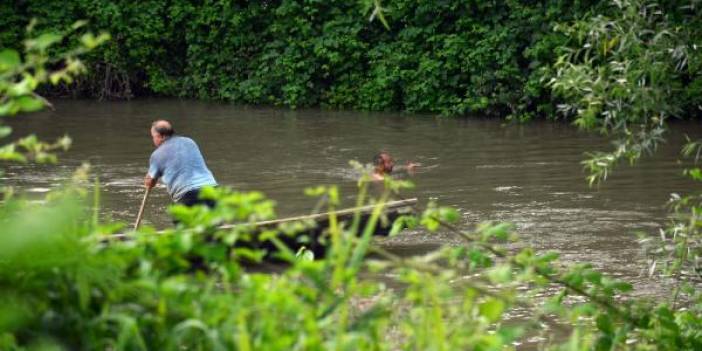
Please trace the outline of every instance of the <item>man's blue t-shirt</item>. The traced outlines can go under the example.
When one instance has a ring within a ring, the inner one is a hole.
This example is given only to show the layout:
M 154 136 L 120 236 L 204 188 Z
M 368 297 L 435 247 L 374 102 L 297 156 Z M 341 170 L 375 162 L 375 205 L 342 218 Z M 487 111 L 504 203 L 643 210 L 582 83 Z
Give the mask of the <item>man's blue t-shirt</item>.
M 150 158 L 150 164 L 148 174 L 152 179 L 160 179 L 167 187 L 167 191 L 176 202 L 187 192 L 193 190 L 206 186 L 216 186 L 217 184 L 210 170 L 208 169 L 197 145 L 192 139 L 181 136 L 172 136 L 162 143 L 152 154 Z

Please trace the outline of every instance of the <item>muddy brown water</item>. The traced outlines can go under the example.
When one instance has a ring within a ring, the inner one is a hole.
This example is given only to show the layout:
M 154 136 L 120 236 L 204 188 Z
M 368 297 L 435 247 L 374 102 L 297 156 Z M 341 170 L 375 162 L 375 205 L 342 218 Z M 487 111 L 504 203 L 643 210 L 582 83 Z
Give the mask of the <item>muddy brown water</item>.
M 3 181 L 35 197 L 61 184 L 82 161 L 89 161 L 101 182 L 103 217 L 132 223 L 144 192 L 141 185 L 153 147 L 149 135 L 150 122 L 158 117 L 172 120 L 178 133 L 192 137 L 199 145 L 219 183 L 242 191 L 259 190 L 277 202 L 279 216 L 306 214 L 314 207 L 316 201 L 303 195 L 303 188 L 323 184 L 338 184 L 348 202 L 355 194 L 357 173 L 348 165 L 349 159 L 368 163 L 378 150 L 388 150 L 401 163 L 409 159 L 422 164 L 413 180 L 418 187 L 407 196 L 418 196 L 422 202 L 432 199 L 459 209 L 465 226 L 485 220 L 514 222 L 522 242 L 543 250 L 558 250 L 566 261 L 589 261 L 610 274 L 632 281 L 642 293 L 667 294 L 665 288 L 641 274 L 645 261 L 639 250 L 634 233 L 640 231 L 654 233 L 666 219 L 665 203 L 672 193 L 685 193 L 696 190 L 696 185 L 682 177 L 679 150 L 685 132 L 698 138 L 702 133 L 698 122 L 675 122 L 667 136 L 668 142 L 653 156 L 632 167 L 621 165 L 600 188 L 588 188 L 580 162 L 585 151 L 607 150 L 609 142 L 602 137 L 578 131 L 565 122 L 538 121 L 522 125 L 505 125 L 503 120 L 481 118 L 451 119 L 428 115 L 410 115 L 395 113 L 370 113 L 238 107 L 224 104 L 174 100 L 142 100 L 127 102 L 56 101 L 56 111 L 42 112 L 10 120 L 17 137 L 32 131 L 47 139 L 68 134 L 75 140 L 72 149 L 62 155 L 60 165 L 4 165 Z M 433 234 L 417 230 L 405 232 L 383 244 L 402 255 L 420 253 L 438 245 L 455 243 L 456 239 L 446 233 Z M 148 204 L 144 223 L 160 228 L 171 225 L 165 207 L 170 202 L 164 188 L 156 188 Z

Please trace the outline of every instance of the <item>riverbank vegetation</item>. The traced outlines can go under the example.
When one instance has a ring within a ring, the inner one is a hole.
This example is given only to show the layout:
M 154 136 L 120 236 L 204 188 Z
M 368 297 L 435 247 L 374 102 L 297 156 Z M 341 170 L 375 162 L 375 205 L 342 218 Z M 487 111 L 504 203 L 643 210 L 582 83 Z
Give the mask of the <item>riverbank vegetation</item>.
M 435 112 L 451 115 L 478 113 L 523 118 L 538 116 L 555 117 L 554 96 L 543 83 L 553 77 L 566 47 L 579 43 L 587 27 L 572 28 L 570 32 L 553 29 L 587 17 L 604 16 L 602 21 L 613 21 L 614 6 L 610 0 L 512 1 L 275 1 L 245 2 L 213 1 L 195 3 L 188 1 L 100 1 L 72 0 L 52 4 L 30 1 L 0 3 L 0 27 L 5 29 L 0 40 L 4 46 L 20 48 L 24 28 L 31 18 L 39 19 L 38 28 L 66 28 L 76 21 L 86 19 L 94 31 L 105 30 L 113 34 L 113 40 L 84 58 L 90 72 L 73 84 L 50 89 L 53 95 L 126 98 L 152 95 L 222 100 L 240 104 L 259 104 L 299 107 L 319 106 L 367 110 L 391 110 Z M 652 26 L 663 25 L 685 45 L 684 51 L 697 57 L 697 50 L 692 47 L 698 37 L 699 12 L 696 0 L 661 4 L 665 13 Z M 681 112 L 697 111 L 700 93 L 699 66 L 692 60 L 684 66 L 685 74 L 662 78 L 675 83 L 680 90 L 676 103 Z M 633 44 L 610 35 L 604 45 L 591 50 L 593 54 L 607 56 Z M 375 19 L 382 13 L 389 27 Z
M 642 244 L 652 261 L 646 272 L 676 287 L 669 298 L 656 301 L 630 294 L 631 285 L 599 273 L 588 264 L 560 262 L 557 254 L 508 245 L 518 239 L 509 224 L 484 223 L 468 230 L 456 227 L 457 211 L 430 203 L 402 221 L 402 225 L 450 232 L 463 242 L 415 257 L 397 257 L 371 242 L 371 230 L 352 224 L 342 226 L 330 215 L 327 257 L 314 259 L 309 251 L 287 251 L 275 229 L 262 235 L 279 248 L 278 258 L 288 264 L 277 272 L 258 273 L 249 267 L 266 253 L 240 245 L 251 238 L 251 223 L 274 216 L 274 205 L 259 193 L 233 193 L 224 188 L 206 190 L 205 196 L 219 200 L 215 209 L 174 206 L 171 211 L 183 224 L 158 235 L 150 227 L 129 233 L 126 241 L 107 236 L 124 228 L 120 223 L 103 223 L 98 215 L 99 191 L 85 166 L 76 172 L 75 179 L 37 204 L 5 190 L 0 217 L 0 349 L 18 350 L 107 349 L 237 350 L 342 349 L 500 350 L 513 348 L 530 337 L 539 337 L 536 347 L 566 350 L 694 350 L 702 348 L 702 295 L 700 291 L 700 196 L 675 197 L 671 223 L 657 236 L 642 236 Z M 299 106 L 323 104 L 374 109 L 392 108 L 463 113 L 470 111 L 532 112 L 553 109 L 551 99 L 561 99 L 559 109 L 573 117 L 579 127 L 608 133 L 621 141 L 613 154 L 593 154 L 591 182 L 602 181 L 619 158 L 634 160 L 648 150 L 653 152 L 670 116 L 683 115 L 697 107 L 698 28 L 679 25 L 699 22 L 697 1 L 675 6 L 632 0 L 611 3 L 561 2 L 538 10 L 516 1 L 468 3 L 460 6 L 449 2 L 415 5 L 400 1 L 365 10 L 332 2 L 291 2 L 236 5 L 209 2 L 199 8 L 184 2 L 126 4 L 75 1 L 60 5 L 4 4 L 1 11 L 13 11 L 2 20 L 20 25 L 29 11 L 38 11 L 48 27 L 64 23 L 68 13 L 112 19 L 104 23 L 113 36 L 90 34 L 29 32 L 27 40 L 0 51 L 0 116 L 39 109 L 48 103 L 33 92 L 42 83 L 65 84 L 84 71 L 77 56 L 81 55 L 93 70 L 78 85 L 59 89 L 97 93 L 95 82 L 118 95 L 152 93 Z M 56 161 L 50 152 L 69 143 L 45 144 L 35 140 L 12 143 L 2 149 L 5 161 Z M 381 220 L 383 203 L 412 184 L 387 178 L 385 192 L 376 199 L 367 194 L 367 178 L 359 183 L 359 204 L 377 203 L 371 222 Z M 442 53 L 452 37 L 444 31 L 460 25 L 472 35 L 471 50 L 455 47 L 460 53 Z M 307 190 L 334 211 L 340 196 L 336 187 L 320 187 Z M 385 17 L 391 30 L 342 15 L 356 11 Z M 352 29 L 377 41 L 316 41 Z M 170 58 L 163 50 L 184 50 L 193 61 L 163 61 L 159 68 L 151 58 Z M 309 52 L 329 60 L 327 78 L 318 78 L 317 57 L 306 62 Z M 514 58 L 526 52 L 547 57 L 531 68 Z M 701 142 L 691 141 L 683 150 L 686 155 L 700 157 Z M 199 42 L 199 47 L 163 45 L 179 34 L 185 43 Z M 24 34 L 3 32 L 3 42 L 19 43 Z M 558 31 L 527 31 L 540 25 L 550 29 L 553 22 L 563 22 Z M 685 174 L 702 182 L 702 170 L 692 166 Z M 225 231 L 217 224 L 233 221 L 245 224 Z M 160 28 L 163 35 L 144 36 L 143 28 Z M 395 280 L 397 287 L 385 286 L 376 275 Z M 514 25 L 523 36 L 515 36 L 502 26 Z M 461 10 L 481 11 L 472 21 Z M 525 49 L 535 42 L 543 44 L 542 51 Z M 517 311 L 528 311 L 522 319 L 508 318 Z M 257 57 L 259 48 L 270 49 L 269 56 Z M 255 18 L 269 25 L 251 28 Z M 342 22 L 325 20 L 336 13 Z M 160 17 L 173 21 L 161 27 Z M 449 90 L 458 98 L 445 100 Z M 81 21 L 72 30 L 85 30 Z

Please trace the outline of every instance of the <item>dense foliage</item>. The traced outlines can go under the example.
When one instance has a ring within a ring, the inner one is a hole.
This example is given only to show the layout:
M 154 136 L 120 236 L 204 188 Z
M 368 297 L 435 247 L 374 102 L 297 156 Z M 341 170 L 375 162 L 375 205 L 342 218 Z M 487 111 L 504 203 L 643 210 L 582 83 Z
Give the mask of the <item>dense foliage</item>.
M 574 124 L 585 130 L 594 130 L 611 135 L 617 140 L 615 150 L 611 152 L 596 152 L 585 164 L 591 174 L 590 183 L 603 180 L 615 164 L 624 158 L 633 162 L 646 152 L 652 152 L 663 139 L 667 120 L 672 117 L 688 117 L 696 115 L 702 105 L 702 48 L 697 45 L 702 36 L 700 32 L 702 18 L 697 0 L 668 5 L 648 0 L 622 0 L 612 2 L 607 15 L 596 15 L 556 28 L 570 38 L 564 51 L 554 65 L 556 70 L 550 84 L 556 94 L 566 100 L 558 107 L 566 116 L 574 118 Z
M 565 36 L 552 30 L 554 25 L 595 10 L 601 1 L 586 0 L 534 1 L 383 1 L 382 5 L 388 28 L 377 21 L 367 21 L 376 2 L 366 1 L 215 1 L 155 0 L 138 2 L 115 0 L 70 0 L 48 4 L 44 1 L 3 2 L 0 6 L 0 27 L 10 29 L 1 36 L 4 46 L 18 46 L 24 26 L 30 18 L 39 18 L 41 28 L 62 28 L 79 19 L 88 19 L 91 27 L 107 30 L 114 40 L 88 57 L 91 73 L 63 93 L 104 97 L 124 97 L 151 94 L 225 100 L 245 104 L 269 104 L 293 107 L 322 106 L 371 110 L 398 110 L 438 112 L 455 115 L 478 111 L 525 117 L 537 111 L 550 112 L 549 92 L 539 81 L 555 57 L 555 48 L 565 42 Z

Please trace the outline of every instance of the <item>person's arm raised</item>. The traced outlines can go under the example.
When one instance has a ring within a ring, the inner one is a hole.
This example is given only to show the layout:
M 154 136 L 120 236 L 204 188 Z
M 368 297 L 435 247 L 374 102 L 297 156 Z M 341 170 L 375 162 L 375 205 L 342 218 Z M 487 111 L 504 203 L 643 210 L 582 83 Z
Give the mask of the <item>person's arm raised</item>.
M 411 175 L 415 173 L 417 167 L 422 166 L 420 165 L 422 164 L 409 161 L 404 165 L 398 166 L 395 167 L 395 171 L 402 171 L 406 172 Z

